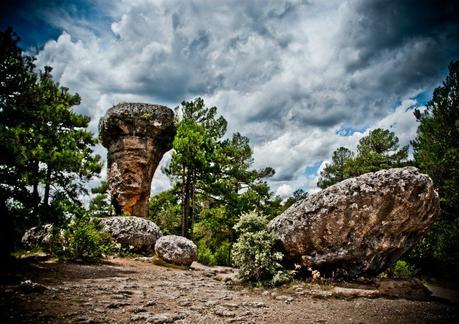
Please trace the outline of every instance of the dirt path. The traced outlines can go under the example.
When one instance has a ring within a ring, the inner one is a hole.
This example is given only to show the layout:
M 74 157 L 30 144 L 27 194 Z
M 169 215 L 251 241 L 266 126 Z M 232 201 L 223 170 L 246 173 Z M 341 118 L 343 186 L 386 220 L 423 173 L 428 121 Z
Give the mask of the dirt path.
M 403 299 L 361 298 L 348 299 L 330 298 L 326 287 L 321 287 L 320 293 L 310 294 L 311 286 L 299 282 L 280 289 L 250 289 L 224 283 L 224 269 L 210 271 L 204 267 L 192 270 L 180 270 L 157 266 L 147 262 L 124 258 L 114 258 L 105 264 L 96 266 L 42 262 L 3 277 L 0 283 L 0 323 L 172 323 L 377 323 L 451 323 L 458 322 L 456 306 L 433 301 L 416 301 Z M 28 279 L 32 282 L 18 284 Z

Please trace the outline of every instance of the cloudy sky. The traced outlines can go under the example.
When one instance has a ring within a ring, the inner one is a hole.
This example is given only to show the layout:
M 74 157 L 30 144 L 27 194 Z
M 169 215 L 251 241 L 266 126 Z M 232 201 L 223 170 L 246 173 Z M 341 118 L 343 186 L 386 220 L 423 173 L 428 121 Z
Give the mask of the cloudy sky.
M 338 146 L 354 149 L 359 139 L 371 129 L 379 127 L 389 128 L 395 132 L 403 146 L 415 136 L 417 125 L 413 115 L 413 108 L 422 106 L 430 99 L 432 91 L 446 77 L 448 61 L 459 58 L 459 1 L 430 0 L 373 1 L 319 0 L 244 0 L 234 1 L 201 0 L 187 1 L 161 0 L 73 0 L 65 1 L 51 0 L 7 1 L 0 5 L 1 27 L 11 25 L 22 38 L 20 46 L 37 57 L 37 67 L 52 66 L 55 80 L 81 95 L 82 103 L 76 110 L 93 118 L 90 127 L 96 134 L 99 118 L 114 104 L 127 101 L 156 103 L 176 107 L 180 102 L 202 96 L 208 105 L 216 105 L 229 124 L 229 133 L 238 132 L 249 137 L 254 150 L 254 167 L 273 166 L 277 174 L 269 180 L 273 191 L 285 197 L 298 188 L 314 192 L 320 170 Z M 158 170 L 153 183 L 154 192 L 168 187 L 168 179 Z M 105 150 L 99 146 L 96 150 L 105 156 Z

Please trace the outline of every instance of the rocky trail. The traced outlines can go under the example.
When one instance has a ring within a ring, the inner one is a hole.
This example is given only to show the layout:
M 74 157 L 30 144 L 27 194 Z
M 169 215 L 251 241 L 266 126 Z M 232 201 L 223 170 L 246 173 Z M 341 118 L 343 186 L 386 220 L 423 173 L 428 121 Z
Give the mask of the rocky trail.
M 350 284 L 338 287 L 299 282 L 280 288 L 267 289 L 261 288 L 248 288 L 232 282 L 233 270 L 229 268 L 210 268 L 194 263 L 191 269 L 185 270 L 165 267 L 152 264 L 151 259 L 111 258 L 101 265 L 85 265 L 58 263 L 47 261 L 29 263 L 13 273 L 2 273 L 0 289 L 1 323 L 177 323 L 449 323 L 457 322 L 457 305 L 448 304 L 426 297 L 423 292 L 412 288 L 413 283 L 405 282 L 400 285 L 410 289 L 393 289 L 394 282 L 388 282 L 377 289 L 370 286 L 359 286 L 357 290 Z

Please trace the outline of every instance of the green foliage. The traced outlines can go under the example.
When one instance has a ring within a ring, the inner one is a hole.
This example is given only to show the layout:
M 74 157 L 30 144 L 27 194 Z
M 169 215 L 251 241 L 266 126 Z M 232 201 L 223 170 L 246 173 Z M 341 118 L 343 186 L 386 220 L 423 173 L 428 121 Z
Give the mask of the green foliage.
M 176 113 L 182 117 L 177 124 L 177 129 L 175 138 L 173 142 L 173 150 L 171 163 L 166 171 L 173 180 L 176 186 L 181 189 L 181 197 L 182 217 L 181 222 L 182 232 L 182 236 L 190 237 L 192 233 L 192 228 L 195 221 L 196 197 L 197 191 L 202 190 L 206 183 L 212 180 L 212 157 L 215 146 L 218 141 L 225 133 L 227 124 L 225 119 L 221 116 L 216 118 L 216 107 L 207 108 L 201 98 L 197 98 L 196 100 L 188 102 L 182 102 L 181 107 Z
M 89 203 L 89 212 L 91 216 L 96 217 L 106 217 L 113 216 L 115 211 L 113 205 L 112 207 L 110 196 L 108 190 L 108 182 L 103 180 L 99 186 L 91 189 L 92 194 L 96 194 Z
M 392 267 L 390 270 L 391 277 L 396 278 L 411 278 L 415 276 L 416 274 L 416 270 L 414 266 L 403 260 L 398 260 Z
M 234 265 L 239 267 L 239 275 L 241 279 L 247 282 L 252 282 L 266 284 L 281 284 L 290 281 L 293 275 L 293 271 L 285 271 L 280 262 L 283 257 L 282 253 L 276 252 L 274 248 L 276 240 L 276 236 L 268 231 L 266 227 L 267 222 L 265 218 L 253 212 L 242 215 L 240 221 L 234 226 L 240 235 L 237 242 L 234 245 L 232 253 L 233 261 Z
M 399 140 L 394 133 L 388 130 L 378 128 L 369 132 L 369 134 L 360 140 L 357 149 L 357 154 L 344 147 L 339 148 L 333 152 L 332 162 L 325 167 L 321 174 L 317 185 L 323 189 L 348 178 L 357 176 L 366 173 L 390 168 L 399 167 L 407 165 L 406 160 L 408 156 L 408 145 L 399 149 Z
M 249 232 L 252 233 L 258 232 L 266 229 L 268 223 L 267 219 L 262 216 L 260 216 L 255 212 L 253 211 L 242 215 L 240 219 L 236 225 L 235 224 L 234 228 L 238 234 L 247 233 Z
M 393 132 L 379 128 L 370 131 L 368 135 L 360 140 L 357 148 L 358 152 L 355 161 L 354 166 L 357 166 L 357 170 L 353 173 L 362 174 L 395 167 L 403 166 L 402 161 L 406 160 L 408 156 L 408 146 L 405 146 L 399 149 L 399 140 Z
M 417 132 L 417 136 L 412 143 L 414 150 L 414 158 L 419 168 L 431 177 L 439 192 L 441 205 L 441 214 L 422 241 L 417 245 L 410 255 L 412 261 L 424 269 L 429 269 L 437 275 L 451 274 L 459 272 L 459 61 L 449 63 L 449 73 L 442 85 L 434 90 L 432 98 L 427 104 L 425 111 L 415 110 L 415 116 L 420 123 Z
M 302 189 L 299 189 L 295 190 L 292 196 L 288 197 L 283 206 L 283 210 L 285 210 L 295 203 L 301 200 L 306 198 L 308 196 L 308 192 L 306 192 Z
M 180 235 L 181 224 L 180 220 L 181 214 L 181 209 L 178 203 L 177 195 L 177 191 L 173 188 L 172 189 L 159 193 L 150 198 L 149 203 L 149 211 L 150 219 L 157 224 L 165 235 Z
M 197 246 L 198 246 L 197 253 L 197 258 L 200 263 L 210 266 L 220 265 L 229 266 L 232 264 L 230 259 L 232 244 L 227 241 L 219 242 L 219 246 L 211 246 L 215 249 L 211 249 L 204 241 L 198 241 Z
M 193 237 L 195 238 L 198 248 L 198 259 L 201 258 L 204 264 L 211 265 L 217 264 L 229 266 L 231 263 L 231 256 L 230 252 L 232 243 L 230 241 L 234 234 L 231 228 L 231 219 L 228 219 L 226 209 L 223 205 L 219 207 L 211 208 L 203 208 L 199 215 L 199 221 L 194 227 Z M 199 247 L 204 252 L 206 256 L 200 257 L 199 252 Z M 207 257 L 210 261 L 210 263 L 204 262 Z
M 276 237 L 271 233 L 265 230 L 254 232 L 249 232 L 241 234 L 238 240 L 234 245 L 233 252 L 233 262 L 240 270 L 240 278 L 248 282 L 266 281 L 271 280 L 276 273 L 282 269 L 279 262 L 282 260 L 282 254 L 279 252 L 273 252 L 273 248 L 275 243 Z
M 237 133 L 225 139 L 223 137 L 226 131 L 227 123 L 223 117 L 217 117 L 217 107 L 205 107 L 203 99 L 199 98 L 189 102 L 183 102 L 177 113 L 181 117 L 177 124 L 177 133 L 173 143 L 172 159 L 167 171 L 174 185 L 173 192 L 159 195 L 151 200 L 150 213 L 156 222 L 171 224 L 165 228 L 177 232 L 177 203 L 181 208 L 181 235 L 194 238 L 199 248 L 201 261 L 207 264 L 215 262 L 226 266 L 231 263 L 231 247 L 237 236 L 233 228 L 242 213 L 255 209 L 259 213 L 264 213 L 272 218 L 282 211 L 281 197 L 273 197 L 268 184 L 262 179 L 274 175 L 274 170 L 270 167 L 259 170 L 250 169 L 253 162 L 252 153 L 248 138 Z M 172 195 L 176 196 L 175 201 Z
M 198 262 L 209 266 L 213 266 L 217 264 L 216 258 L 214 254 L 208 246 L 204 244 L 198 244 L 197 249 L 197 256 Z
M 340 147 L 335 151 L 333 152 L 332 161 L 330 164 L 326 165 L 323 171 L 321 171 L 321 176 L 317 184 L 321 188 L 325 188 L 329 186 L 344 180 L 350 177 L 352 173 L 351 166 L 351 162 L 354 157 L 354 153 L 348 149 L 344 147 Z
M 92 148 L 97 143 L 92 133 L 86 130 L 90 119 L 74 112 L 72 107 L 81 103 L 78 94 L 72 94 L 65 88 L 53 81 L 50 67 L 46 67 L 38 73 L 34 70 L 33 57 L 23 55 L 21 50 L 17 45 L 20 38 L 10 29 L 0 34 L 0 207 L 2 214 L 2 236 L 11 240 L 17 239 L 10 229 L 23 229 L 44 223 L 59 222 L 67 217 L 64 213 L 67 209 L 64 205 L 74 205 L 79 208 L 78 196 L 85 191 L 82 181 L 86 181 L 101 170 L 100 157 L 92 154 Z
M 97 263 L 105 256 L 113 252 L 115 248 L 115 246 L 111 238 L 110 234 L 102 231 L 97 221 L 88 217 L 81 218 L 73 218 L 69 225 L 62 230 L 58 229 L 53 237 L 53 242 L 51 245 L 51 251 L 60 258 L 67 261 L 91 263 Z

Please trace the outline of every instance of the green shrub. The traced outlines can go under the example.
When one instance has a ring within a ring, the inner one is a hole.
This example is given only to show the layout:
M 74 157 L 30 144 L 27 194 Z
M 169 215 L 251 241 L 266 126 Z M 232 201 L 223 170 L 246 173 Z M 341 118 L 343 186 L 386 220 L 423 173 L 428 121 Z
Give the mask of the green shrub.
M 51 247 L 51 252 L 63 260 L 70 261 L 93 263 L 99 262 L 104 256 L 113 252 L 115 247 L 110 235 L 108 233 L 101 231 L 97 220 L 86 217 L 76 219 L 75 217 L 66 228 L 57 231 L 53 236 Z
M 239 220 L 234 227 L 235 231 L 240 234 L 249 232 L 254 233 L 262 230 L 266 230 L 268 221 L 265 217 L 259 215 L 254 211 L 247 213 L 242 215 Z
M 197 255 L 198 262 L 209 266 L 213 266 L 217 264 L 215 256 L 210 249 L 210 248 L 205 245 L 201 244 L 198 244 Z
M 262 230 L 254 233 L 250 232 L 241 234 L 238 241 L 233 248 L 233 262 L 240 270 L 239 275 L 242 280 L 254 282 L 259 281 L 270 281 L 282 268 L 279 263 L 282 259 L 283 255 L 279 252 L 274 252 L 273 248 L 276 238 L 273 234 L 265 230 Z
M 276 240 L 276 236 L 268 231 L 266 227 L 266 221 L 262 216 L 258 216 L 254 213 L 242 215 L 240 220 L 235 226 L 236 231 L 240 234 L 238 241 L 234 244 L 232 254 L 233 262 L 235 266 L 239 267 L 239 276 L 243 281 L 274 285 L 286 283 L 292 280 L 294 272 L 285 270 L 280 263 L 284 254 L 275 251 L 274 247 Z
M 403 260 L 398 260 L 392 267 L 390 270 L 391 277 L 396 278 L 410 278 L 415 276 L 416 274 L 416 270 L 414 266 L 410 264 Z
M 204 240 L 202 240 L 197 242 L 198 249 L 197 250 L 197 258 L 200 263 L 210 266 L 221 265 L 225 266 L 229 266 L 230 262 L 231 244 L 227 241 L 222 242 L 215 250 L 208 246 Z
M 221 265 L 230 265 L 230 261 L 231 245 L 228 241 L 223 241 L 217 248 L 214 254 L 216 260 L 216 264 Z

